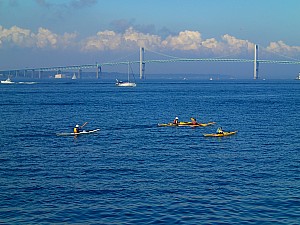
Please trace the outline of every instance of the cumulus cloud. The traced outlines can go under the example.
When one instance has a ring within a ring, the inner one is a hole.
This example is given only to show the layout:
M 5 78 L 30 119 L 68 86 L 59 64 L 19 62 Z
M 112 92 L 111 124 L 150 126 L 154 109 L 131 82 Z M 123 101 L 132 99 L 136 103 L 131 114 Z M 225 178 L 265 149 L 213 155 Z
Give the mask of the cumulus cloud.
M 161 41 L 161 37 L 160 37 L 157 35 L 146 34 L 139 32 L 135 31 L 131 26 L 130 28 L 126 30 L 123 36 L 125 42 L 128 47 L 133 46 L 143 46 L 147 48 L 157 48 L 157 46 L 160 46 Z
M 269 46 L 267 48 L 268 51 L 272 52 L 288 54 L 290 55 L 300 53 L 300 46 L 290 46 L 286 44 L 282 41 L 277 41 L 279 42 L 271 42 Z
M 207 39 L 202 42 L 202 46 L 210 49 L 215 49 L 219 48 L 219 42 L 214 38 L 209 38 L 211 39 Z
M 60 35 L 54 33 L 47 29 L 43 28 L 39 28 L 37 34 L 27 29 L 23 29 L 16 26 L 6 29 L 0 26 L 0 47 L 3 47 L 5 43 L 10 46 L 17 46 L 23 48 L 35 47 L 40 48 L 59 48 L 57 47 L 65 48 L 72 45 L 73 41 L 77 35 L 74 33 L 67 33 Z
M 226 35 L 223 35 L 222 40 L 226 41 L 225 42 L 225 45 L 230 52 L 236 53 L 240 53 L 244 51 L 253 51 L 255 45 L 247 40 L 245 40 L 239 39 L 235 37 L 228 34 L 224 34 Z
M 83 42 L 82 50 L 86 51 L 93 50 L 126 50 L 135 49 L 141 46 L 152 50 L 159 49 L 184 50 L 182 51 L 198 50 L 201 46 L 202 38 L 200 33 L 195 31 L 185 31 L 181 32 L 177 35 L 173 36 L 169 36 L 164 40 L 158 35 L 151 34 L 147 33 L 137 32 L 133 27 L 129 27 L 124 33 L 115 33 L 117 32 L 107 30 L 103 32 L 98 32 L 96 36 L 89 38 Z
M 0 47 L 3 46 L 4 43 L 12 43 L 15 45 L 22 47 L 30 47 L 32 44 L 32 35 L 31 31 L 27 29 L 23 29 L 16 26 L 11 27 L 10 29 L 6 29 L 1 26 L 0 27 Z
M 87 40 L 83 42 L 82 50 L 86 51 L 95 50 L 93 51 L 102 50 L 129 50 L 138 48 L 139 46 L 143 46 L 149 48 L 155 48 L 160 45 L 161 41 L 160 37 L 156 35 L 145 34 L 140 32 L 135 31 L 131 26 L 123 34 L 112 31 L 107 30 L 103 32 L 98 32 L 96 36 L 88 38 Z
M 170 48 L 173 50 L 199 50 L 202 42 L 201 35 L 198 31 L 191 31 L 185 30 L 187 31 L 180 32 L 179 35 L 175 36 L 169 36 L 162 42 L 162 46 L 163 46 L 166 48 Z
M 46 46 L 50 45 L 50 47 L 56 48 L 57 46 L 57 40 L 58 36 L 57 35 L 52 33 L 50 30 L 42 28 L 39 28 L 38 32 L 36 36 L 37 42 L 36 41 L 37 47 L 41 48 L 45 48 Z
M 119 48 L 121 45 L 121 35 L 116 33 L 113 31 L 105 30 L 107 31 L 99 32 L 98 32 L 96 36 L 88 38 L 87 40 L 83 42 L 83 45 L 82 50 L 86 51 L 95 50 L 113 50 Z
M 165 52 L 178 51 L 206 54 L 214 55 L 218 56 L 223 55 L 235 55 L 248 53 L 252 53 L 254 48 L 254 43 L 226 34 L 218 38 L 213 38 L 203 39 L 201 33 L 197 31 L 186 30 L 175 34 L 169 35 L 164 38 L 160 35 L 137 31 L 134 27 L 130 27 L 122 32 L 118 32 L 110 30 L 99 31 L 95 35 L 79 41 L 77 39 L 77 33 L 71 33 L 57 34 L 48 29 L 40 27 L 37 32 L 15 26 L 8 29 L 0 26 L 0 48 L 5 48 L 15 46 L 22 48 L 55 49 L 69 49 L 74 48 L 85 52 L 100 51 L 135 51 L 141 46 L 153 51 Z M 300 46 L 290 46 L 282 41 L 271 42 L 267 49 L 268 51 L 291 55 L 295 55 L 300 53 Z

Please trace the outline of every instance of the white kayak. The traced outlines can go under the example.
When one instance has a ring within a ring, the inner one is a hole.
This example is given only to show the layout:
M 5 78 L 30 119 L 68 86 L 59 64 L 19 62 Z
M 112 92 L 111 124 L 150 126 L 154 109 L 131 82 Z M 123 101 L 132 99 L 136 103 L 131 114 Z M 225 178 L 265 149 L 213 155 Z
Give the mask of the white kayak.
M 75 136 L 85 134 L 89 134 L 94 133 L 100 130 L 101 129 L 96 129 L 92 130 L 84 130 L 78 133 L 58 133 L 55 135 L 60 136 Z

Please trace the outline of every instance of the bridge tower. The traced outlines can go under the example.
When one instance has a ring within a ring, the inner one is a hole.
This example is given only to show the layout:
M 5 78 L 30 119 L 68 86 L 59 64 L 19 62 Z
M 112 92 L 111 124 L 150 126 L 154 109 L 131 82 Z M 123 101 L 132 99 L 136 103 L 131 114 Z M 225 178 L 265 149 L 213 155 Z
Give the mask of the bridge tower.
M 82 74 L 82 71 L 81 66 L 78 70 L 78 79 L 80 79 Z
M 144 59 L 144 47 L 140 47 L 140 79 L 144 79 L 145 66 Z
M 99 79 L 99 73 L 101 77 L 102 70 L 101 66 L 97 63 L 96 65 L 97 69 L 96 74 L 96 78 Z
M 258 79 L 259 78 L 258 74 L 259 70 L 259 63 L 257 62 L 258 58 L 258 45 L 255 45 L 254 54 L 254 79 Z

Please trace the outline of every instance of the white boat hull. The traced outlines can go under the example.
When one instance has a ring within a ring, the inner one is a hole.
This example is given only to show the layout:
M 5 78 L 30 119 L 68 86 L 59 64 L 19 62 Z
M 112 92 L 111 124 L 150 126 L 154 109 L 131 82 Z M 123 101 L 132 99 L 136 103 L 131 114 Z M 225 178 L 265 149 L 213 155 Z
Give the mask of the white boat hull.
M 8 79 L 4 81 L 1 81 L 2 84 L 14 84 L 16 82 L 13 82 L 9 79 Z
M 120 81 L 117 79 L 116 80 L 116 86 L 121 87 L 136 87 L 136 83 L 132 82 L 130 82 L 129 77 L 130 72 L 129 67 L 130 69 L 130 64 L 128 61 L 128 80 L 126 82 Z
M 121 83 L 116 83 L 116 86 L 123 87 L 136 87 L 136 83 L 128 82 L 123 82 Z

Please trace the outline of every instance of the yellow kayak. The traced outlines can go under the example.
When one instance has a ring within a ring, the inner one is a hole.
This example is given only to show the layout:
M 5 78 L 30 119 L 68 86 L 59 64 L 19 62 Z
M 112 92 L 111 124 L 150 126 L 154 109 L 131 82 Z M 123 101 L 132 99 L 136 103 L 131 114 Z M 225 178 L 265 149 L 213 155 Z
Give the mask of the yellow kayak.
M 167 123 L 163 124 L 159 124 L 157 125 L 161 127 L 170 126 L 178 126 L 178 124 L 170 123 Z
M 183 126 L 198 127 L 204 127 L 209 126 L 215 124 L 215 122 L 202 123 L 192 124 L 192 122 L 180 122 L 177 124 L 172 123 L 162 124 L 158 124 L 158 126 Z
M 221 137 L 233 135 L 237 133 L 239 131 L 232 131 L 230 132 L 225 132 L 218 134 L 219 133 L 206 134 L 202 134 L 206 137 Z
M 179 126 L 194 126 L 192 127 L 196 126 L 194 127 L 199 126 L 205 127 L 208 126 L 216 124 L 214 123 L 216 122 L 201 123 L 194 124 L 191 122 L 179 122 Z

